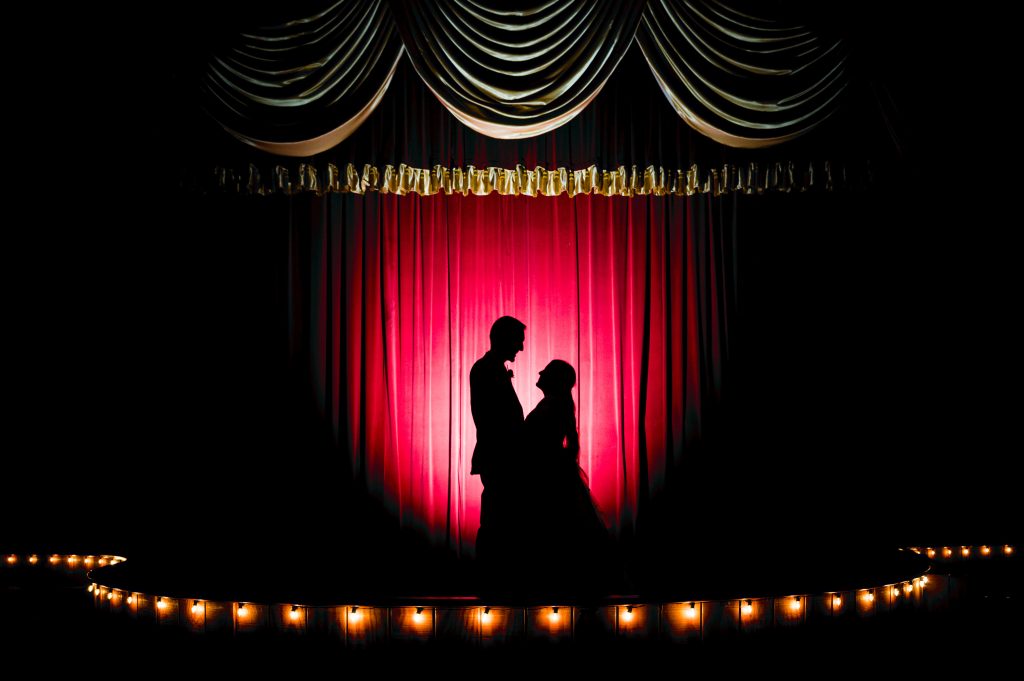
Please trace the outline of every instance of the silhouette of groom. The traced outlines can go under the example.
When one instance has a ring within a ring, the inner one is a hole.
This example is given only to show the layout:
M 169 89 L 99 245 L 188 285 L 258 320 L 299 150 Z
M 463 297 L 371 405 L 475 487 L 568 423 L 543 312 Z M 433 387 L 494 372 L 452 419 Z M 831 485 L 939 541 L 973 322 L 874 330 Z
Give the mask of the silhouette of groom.
M 477 443 L 473 453 L 471 474 L 479 474 L 484 487 L 481 502 L 480 529 L 477 536 L 477 556 L 489 569 L 510 568 L 521 524 L 516 519 L 519 506 L 515 497 L 519 489 L 518 459 L 524 416 L 522 407 L 512 384 L 512 372 L 506 368 L 505 362 L 514 362 L 517 353 L 523 350 L 526 326 L 514 317 L 504 316 L 494 322 L 490 331 L 490 350 L 474 364 L 470 372 L 471 408 L 477 431 Z

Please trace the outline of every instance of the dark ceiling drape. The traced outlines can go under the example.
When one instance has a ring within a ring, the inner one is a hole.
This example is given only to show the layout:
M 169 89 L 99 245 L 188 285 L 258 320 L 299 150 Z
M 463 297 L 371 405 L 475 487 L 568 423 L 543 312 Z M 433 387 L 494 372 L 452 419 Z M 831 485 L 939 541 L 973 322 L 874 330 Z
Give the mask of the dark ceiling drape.
M 293 198 L 290 236 L 289 321 L 293 358 L 304 370 L 322 416 L 330 423 L 334 440 L 351 465 L 353 477 L 386 503 L 404 527 L 419 529 L 436 544 L 471 553 L 479 520 L 480 480 L 468 474 L 476 433 L 470 409 L 468 370 L 487 351 L 489 325 L 501 315 L 514 315 L 527 325 L 525 349 L 513 366 L 515 387 L 527 414 L 538 403 L 537 372 L 553 359 L 564 359 L 577 369 L 576 398 L 581 445 L 580 462 L 607 523 L 617 536 L 632 536 L 647 501 L 661 494 L 681 465 L 684 451 L 700 438 L 714 416 L 724 389 L 735 284 L 733 196 L 615 200 L 594 196 L 524 199 L 504 196 L 410 196 L 368 195 Z
M 403 50 L 388 4 L 383 0 L 360 2 L 338 2 L 313 15 L 241 33 L 211 57 L 201 83 L 208 109 L 233 136 L 256 148 L 286 156 L 307 156 L 331 147 L 352 134 L 379 104 L 391 81 Z
M 839 105 L 848 82 L 847 47 L 841 39 L 824 36 L 792 18 L 761 18 L 739 10 L 727 3 L 702 0 L 650 0 L 635 38 L 662 90 L 678 114 L 696 130 L 722 144 L 733 147 L 750 148 L 770 146 L 800 136 L 828 117 Z
M 501 139 L 531 137 L 558 127 L 580 113 L 599 92 L 633 40 L 644 3 L 631 0 L 625 2 L 543 3 L 527 10 L 502 10 L 472 3 L 456 3 L 444 0 L 434 3 L 394 3 L 396 19 L 418 74 L 443 104 L 460 122 L 483 134 Z
M 363 0 L 328 4 L 314 14 L 282 17 L 279 22 L 240 30 L 217 43 L 199 80 L 208 112 L 244 143 L 277 155 L 307 157 L 329 150 L 354 132 L 381 102 L 403 50 L 421 79 L 458 121 L 481 134 L 500 139 L 532 138 L 567 124 L 592 103 L 635 41 L 666 98 L 686 125 L 724 145 L 743 148 L 770 146 L 806 133 L 833 115 L 848 82 L 845 43 L 839 38 L 825 36 L 776 8 L 760 8 L 765 16 L 752 16 L 723 3 L 704 0 L 597 0 L 585 3 L 542 2 L 526 9 L 504 9 L 471 2 L 408 3 Z

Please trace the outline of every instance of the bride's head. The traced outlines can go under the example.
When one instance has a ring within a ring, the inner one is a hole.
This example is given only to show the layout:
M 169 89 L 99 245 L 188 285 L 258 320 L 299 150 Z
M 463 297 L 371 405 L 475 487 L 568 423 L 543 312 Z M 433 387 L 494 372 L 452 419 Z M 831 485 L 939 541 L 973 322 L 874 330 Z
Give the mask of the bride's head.
M 572 366 L 564 361 L 555 359 L 551 361 L 539 374 L 539 379 L 536 385 L 544 392 L 545 396 L 552 396 L 569 395 L 576 381 L 576 373 Z

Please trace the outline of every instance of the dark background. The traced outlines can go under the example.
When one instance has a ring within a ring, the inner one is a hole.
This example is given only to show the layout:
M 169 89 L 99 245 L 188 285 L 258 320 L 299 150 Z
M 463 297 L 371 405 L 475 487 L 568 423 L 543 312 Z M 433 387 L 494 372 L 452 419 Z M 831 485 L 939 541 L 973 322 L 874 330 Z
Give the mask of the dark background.
M 61 551 L 159 550 L 163 547 L 316 547 L 382 539 L 389 521 L 367 522 L 366 502 L 341 485 L 339 456 L 323 446 L 309 408 L 292 391 L 283 351 L 281 259 L 275 217 L 284 215 L 284 201 L 198 196 L 177 191 L 179 178 L 224 153 L 234 162 L 241 148 L 215 133 L 190 100 L 189 78 L 206 47 L 237 20 L 230 7 L 211 17 L 197 10 L 149 16 L 101 16 L 89 9 L 63 10 L 56 16 L 12 15 L 11 30 L 33 36 L 27 46 L 6 45 L 8 150 L 4 164 L 6 317 L 4 515 L 0 543 Z M 1020 447 L 1013 417 L 1020 374 L 1015 265 L 1017 126 L 1004 114 L 1013 60 L 992 18 L 925 16 L 922 10 L 856 4 L 835 14 L 811 16 L 825 29 L 846 32 L 857 49 L 860 84 L 879 96 L 863 100 L 801 154 L 850 149 L 851 136 L 875 139 L 862 155 L 876 164 L 878 180 L 871 188 L 825 196 L 768 196 L 743 204 L 751 219 L 741 223 L 738 344 L 730 419 L 720 438 L 688 463 L 707 500 L 730 499 L 683 521 L 679 531 L 708 542 L 722 536 L 826 543 L 860 537 L 902 544 L 1007 542 L 1016 481 L 1008 473 Z

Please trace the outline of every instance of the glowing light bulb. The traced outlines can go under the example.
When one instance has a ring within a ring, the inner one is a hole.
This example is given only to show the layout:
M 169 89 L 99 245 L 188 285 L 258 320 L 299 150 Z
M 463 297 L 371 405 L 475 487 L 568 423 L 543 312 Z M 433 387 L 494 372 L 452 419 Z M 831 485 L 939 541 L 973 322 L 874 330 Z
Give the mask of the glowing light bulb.
M 192 614 L 198 614 L 201 610 L 201 606 L 199 601 L 197 600 L 196 599 L 191 607 L 191 610 Z
M 300 616 L 299 606 L 295 605 L 297 606 L 293 606 L 289 614 L 290 619 L 294 621 L 298 620 Z
M 105 566 L 107 562 L 107 559 L 103 558 L 100 558 L 99 561 L 98 560 L 100 566 Z
M 135 601 L 134 600 L 133 596 L 129 595 L 126 599 L 126 603 L 130 605 L 131 604 Z
M 54 555 L 50 557 L 49 562 L 52 564 L 56 564 L 60 562 L 60 557 L 56 555 Z
M 552 611 L 549 615 L 549 620 L 553 623 L 557 622 L 560 618 L 559 609 L 558 607 L 552 607 Z
M 871 603 L 873 603 L 875 599 L 874 593 L 869 591 L 864 594 L 864 598 L 866 602 Z
M 417 624 L 421 624 L 425 622 L 426 618 L 422 607 L 418 607 L 416 611 L 413 616 L 413 621 Z
M 93 558 L 91 557 L 86 557 L 84 560 L 85 565 L 90 566 L 93 562 Z
M 16 563 L 18 558 L 14 555 L 10 555 L 8 556 L 7 557 L 7 563 L 12 565 Z
M 970 555 L 970 548 L 966 546 L 963 546 L 961 550 L 962 556 L 966 558 Z
M 933 558 L 936 556 L 936 552 L 934 548 L 930 548 L 927 550 L 927 554 L 929 558 Z
M 243 603 L 239 603 L 237 610 L 237 614 L 239 618 L 243 618 L 247 616 L 248 612 L 247 606 Z
M 799 596 L 795 596 L 791 602 L 790 606 L 791 610 L 795 611 L 799 611 L 801 607 L 801 601 Z
M 161 598 L 163 597 L 158 597 L 157 600 L 156 605 L 158 609 L 162 610 L 166 609 L 167 605 L 167 603 Z
M 633 621 L 635 616 L 632 610 L 632 606 L 627 606 L 626 611 L 621 614 L 621 620 L 628 623 Z
M 695 607 L 695 603 L 691 602 L 689 606 L 685 611 L 685 616 L 690 619 L 696 618 L 697 612 Z
M 900 593 L 898 587 L 894 587 L 892 591 L 893 597 L 899 597 Z
M 485 607 L 481 613 L 481 622 L 484 624 L 489 624 L 492 619 L 492 615 L 489 607 Z
M 358 623 L 362 618 L 362 613 L 359 611 L 358 606 L 353 606 L 349 614 L 349 623 Z
M 946 557 L 951 557 L 952 553 L 952 550 L 948 547 L 944 547 L 943 551 L 943 555 Z
M 842 605 L 842 597 L 839 595 L 835 595 L 833 599 L 833 606 L 839 609 Z
M 750 615 L 752 612 L 752 600 L 746 600 L 742 606 L 741 610 L 742 614 L 746 615 Z
M 114 592 L 112 591 L 110 592 L 108 592 L 107 596 L 108 600 L 113 600 L 114 596 Z
M 981 550 L 982 555 L 988 556 L 991 552 L 991 548 L 988 546 L 983 546 L 982 545 Z
M 910 583 L 906 583 L 904 587 L 905 592 L 909 593 L 913 591 L 913 587 Z
M 77 556 L 72 555 L 68 557 L 68 564 L 73 566 L 78 560 Z
M 922 576 L 920 579 L 920 583 L 922 587 L 928 584 L 930 579 L 926 576 Z
M 95 585 L 94 584 L 90 584 L 87 589 L 87 590 L 89 593 L 93 593 L 95 589 Z
M 1009 545 L 1005 545 L 1003 550 L 1005 555 L 1011 555 L 1013 552 L 1013 547 Z
M 38 563 L 38 559 L 39 560 L 37 555 L 33 555 L 29 557 L 28 562 L 33 565 Z

